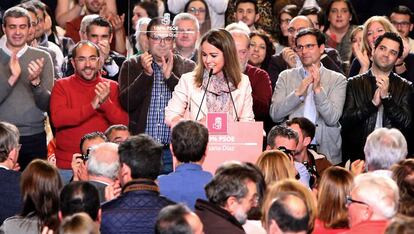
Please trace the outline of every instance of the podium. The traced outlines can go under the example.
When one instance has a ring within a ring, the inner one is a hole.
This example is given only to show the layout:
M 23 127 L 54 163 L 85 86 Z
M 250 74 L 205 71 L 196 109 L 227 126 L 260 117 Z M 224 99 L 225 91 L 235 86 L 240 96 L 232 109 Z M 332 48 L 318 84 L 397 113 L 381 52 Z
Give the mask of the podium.
M 216 168 L 224 162 L 233 160 L 256 163 L 256 162 L 262 151 L 263 137 L 263 122 L 239 122 L 227 121 L 227 118 L 223 116 L 223 121 L 217 122 L 217 119 L 221 119 L 221 116 L 214 115 L 210 118 L 208 115 L 207 122 L 207 127 L 209 131 L 209 140 L 205 159 L 203 165 L 203 169 L 210 172 L 214 175 Z M 220 126 L 216 127 L 218 123 Z

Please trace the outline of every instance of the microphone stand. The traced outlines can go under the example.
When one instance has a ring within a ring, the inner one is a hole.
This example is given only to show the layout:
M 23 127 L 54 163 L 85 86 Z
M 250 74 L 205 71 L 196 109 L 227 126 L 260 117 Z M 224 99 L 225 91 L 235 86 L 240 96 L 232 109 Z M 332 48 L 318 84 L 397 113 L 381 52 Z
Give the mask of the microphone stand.
M 224 70 L 223 69 L 223 74 L 227 84 L 231 100 L 234 108 L 236 119 L 237 123 L 239 120 L 239 119 L 236 108 L 232 94 L 230 89 L 229 82 L 229 81 L 226 74 Z
M 208 89 L 210 81 L 212 76 L 213 70 L 213 68 L 211 68 L 209 72 L 208 80 L 207 83 L 206 88 L 204 93 L 200 104 L 199 109 L 196 116 L 195 121 L 197 121 L 199 114 L 201 110 L 203 101 L 206 95 L 206 93 Z

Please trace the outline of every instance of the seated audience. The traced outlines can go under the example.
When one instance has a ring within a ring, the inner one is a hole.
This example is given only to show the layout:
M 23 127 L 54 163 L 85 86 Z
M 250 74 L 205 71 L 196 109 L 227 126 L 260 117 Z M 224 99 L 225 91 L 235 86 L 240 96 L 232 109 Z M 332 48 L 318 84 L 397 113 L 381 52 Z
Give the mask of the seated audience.
M 272 183 L 285 179 L 290 178 L 295 179 L 296 171 L 293 163 L 293 159 L 286 155 L 283 151 L 277 150 L 267 150 L 262 153 L 258 159 L 256 163 L 260 170 L 263 174 L 266 184 L 269 185 Z
M 123 142 L 130 137 L 130 133 L 128 128 L 126 125 L 120 124 L 114 124 L 116 125 L 112 125 L 106 129 L 104 133 L 107 138 L 109 142 L 113 142 L 114 143 L 119 144 Z
M 19 185 L 21 173 L 17 171 L 19 166 L 17 162 L 19 155 L 20 146 L 19 141 L 19 132 L 16 126 L 6 122 L 0 122 L 0 190 L 2 195 L 5 199 L 0 199 L 0 223 L 3 223 L 4 220 L 9 217 L 17 214 L 21 211 L 22 207 L 22 202 L 21 198 Z
M 206 185 L 205 189 L 208 201 L 198 199 L 195 206 L 197 215 L 199 216 L 203 224 L 205 233 L 245 233 L 245 232 L 242 226 L 247 220 L 247 214 L 250 209 L 257 205 L 258 195 L 256 181 L 256 174 L 251 168 L 237 166 L 235 167 L 225 168 L 215 175 L 211 181 Z
M 186 206 L 181 204 L 175 205 L 170 205 L 163 208 L 158 215 L 155 228 L 155 234 L 204 234 L 203 227 L 202 223 L 198 216 L 194 213 Z
M 347 233 L 351 234 L 356 233 L 384 233 L 387 225 L 397 212 L 398 208 L 399 194 L 397 184 L 390 178 L 384 176 L 371 173 L 365 173 L 354 178 L 354 183 L 349 196 L 346 197 L 346 202 L 348 209 L 349 225 L 351 229 Z
M 292 179 L 285 179 L 275 183 L 269 186 L 262 206 L 262 224 L 265 228 L 267 225 L 266 220 L 269 220 L 267 211 L 269 210 L 273 200 L 279 194 L 285 192 L 291 192 L 295 193 L 305 202 L 309 216 L 308 229 L 309 231 L 313 231 L 315 219 L 316 218 L 317 212 L 316 200 L 310 189 L 306 187 L 301 183 L 296 180 Z
M 159 194 L 159 188 L 155 182 L 161 167 L 161 155 L 163 150 L 161 145 L 156 142 L 149 136 L 141 133 L 140 135 L 131 137 L 119 146 L 119 153 L 121 166 L 119 175 L 119 179 L 122 186 L 122 194 L 118 197 L 102 205 L 102 214 L 101 233 L 153 233 L 158 213 L 163 207 L 175 203 Z
M 63 219 L 67 217 L 79 213 L 84 212 L 96 223 L 93 225 L 99 226 L 101 219 L 101 214 L 100 203 L 98 195 L 98 191 L 91 183 L 83 181 L 74 181 L 64 186 L 60 193 L 59 216 L 60 219 Z
M 406 159 L 395 164 L 391 167 L 392 177 L 396 182 L 398 186 L 399 190 L 399 202 L 398 213 L 404 215 L 414 217 L 414 159 Z
M 167 175 L 160 175 L 158 178 L 158 182 L 160 189 L 160 194 L 178 203 L 183 203 L 193 210 L 196 199 L 207 199 L 203 188 L 212 178 L 211 173 L 203 170 L 202 165 L 206 155 L 209 134 L 207 128 L 201 124 L 190 120 L 180 122 L 172 129 L 171 140 L 171 151 L 173 155 L 177 160 L 177 164 L 174 171 Z
M 310 216 L 305 202 L 301 197 L 296 194 L 292 192 L 280 192 L 274 199 L 271 204 L 269 208 L 266 223 L 267 234 L 272 234 L 287 233 L 296 234 L 304 234 L 308 233 L 308 225 Z
M 59 227 L 59 233 L 62 234 L 100 234 L 99 228 L 98 227 L 91 218 L 90 216 L 85 213 L 81 212 L 82 213 L 76 213 L 73 215 L 65 217 Z
M 334 166 L 325 170 L 317 189 L 317 207 L 318 211 L 316 220 L 315 221 L 315 225 L 314 234 L 318 234 L 331 233 L 329 234 L 341 233 L 349 229 L 348 218 L 348 211 L 346 205 L 346 196 L 350 193 L 353 181 L 353 175 L 348 171 L 340 167 Z
M 21 233 L 40 233 L 44 226 L 46 226 L 55 232 L 58 228 L 59 224 L 58 214 L 59 208 L 59 194 L 62 184 L 57 168 L 46 161 L 38 159 L 34 159 L 23 172 L 21 176 L 20 187 L 23 200 L 23 210 L 19 215 L 13 216 L 5 220 L 0 228 L 0 233 L 10 234 Z

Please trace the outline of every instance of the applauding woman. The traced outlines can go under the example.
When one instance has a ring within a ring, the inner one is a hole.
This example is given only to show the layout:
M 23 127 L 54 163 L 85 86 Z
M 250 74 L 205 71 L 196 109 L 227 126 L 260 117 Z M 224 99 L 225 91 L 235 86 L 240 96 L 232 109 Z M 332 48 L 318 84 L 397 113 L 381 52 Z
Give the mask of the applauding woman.
M 213 29 L 207 33 L 201 38 L 198 58 L 200 58 L 194 71 L 183 75 L 176 87 L 165 111 L 165 118 L 167 125 L 173 126 L 179 121 L 183 119 L 187 119 L 199 121 L 203 121 L 209 112 L 229 112 L 229 119 L 244 121 L 254 121 L 254 116 L 252 106 L 252 101 L 251 88 L 249 79 L 246 75 L 242 74 L 234 42 L 231 34 L 223 29 Z

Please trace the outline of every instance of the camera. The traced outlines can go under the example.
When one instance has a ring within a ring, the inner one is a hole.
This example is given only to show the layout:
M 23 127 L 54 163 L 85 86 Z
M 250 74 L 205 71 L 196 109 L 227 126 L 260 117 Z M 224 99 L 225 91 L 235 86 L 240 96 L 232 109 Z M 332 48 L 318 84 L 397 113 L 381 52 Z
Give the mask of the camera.
M 82 159 L 85 163 L 89 158 L 90 148 L 88 148 L 86 152 L 86 154 L 82 154 L 81 156 L 77 156 L 76 159 Z

